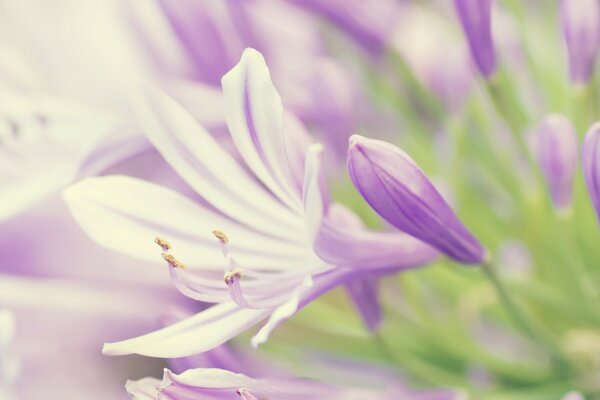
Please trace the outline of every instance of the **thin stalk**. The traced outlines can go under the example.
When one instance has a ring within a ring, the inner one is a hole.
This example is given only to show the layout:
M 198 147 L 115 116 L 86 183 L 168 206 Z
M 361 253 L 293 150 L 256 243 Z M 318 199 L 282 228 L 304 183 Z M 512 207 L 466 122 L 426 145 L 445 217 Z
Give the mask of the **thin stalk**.
M 506 290 L 503 283 L 498 276 L 491 263 L 485 262 L 481 264 L 485 274 L 494 288 L 502 305 L 509 316 L 531 339 L 542 342 L 549 352 L 553 364 L 559 373 L 564 373 L 568 366 L 559 348 L 549 336 L 541 329 L 531 321 L 513 301 Z

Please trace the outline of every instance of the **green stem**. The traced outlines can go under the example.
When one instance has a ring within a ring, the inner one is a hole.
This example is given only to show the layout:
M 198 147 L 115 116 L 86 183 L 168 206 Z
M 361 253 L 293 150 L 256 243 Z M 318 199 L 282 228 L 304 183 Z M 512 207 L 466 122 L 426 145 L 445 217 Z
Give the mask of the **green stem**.
M 485 262 L 481 264 L 484 272 L 495 289 L 500 301 L 512 320 L 533 340 L 543 343 L 550 353 L 551 360 L 559 373 L 564 373 L 567 367 L 566 362 L 563 357 L 559 348 L 549 336 L 541 329 L 532 323 L 530 319 L 526 317 L 520 308 L 516 306 L 512 299 L 508 294 L 502 282 L 498 276 L 491 263 Z

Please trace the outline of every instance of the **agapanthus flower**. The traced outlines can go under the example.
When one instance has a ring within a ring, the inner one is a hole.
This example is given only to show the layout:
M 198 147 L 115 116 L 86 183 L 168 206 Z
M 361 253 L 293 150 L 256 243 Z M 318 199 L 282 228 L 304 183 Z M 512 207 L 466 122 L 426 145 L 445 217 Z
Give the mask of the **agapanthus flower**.
M 431 245 L 455 260 L 467 264 L 477 264 L 483 262 L 487 256 L 486 250 L 461 222 L 421 169 L 408 154 L 387 142 L 365 138 L 355 134 L 350 140 L 350 146 L 348 152 L 348 168 L 354 185 L 373 209 L 387 221 L 399 229 Z
M 594 123 L 587 132 L 583 146 L 582 156 L 583 160 L 583 171 L 589 194 L 598 217 L 600 221 L 600 123 Z
M 573 183 L 578 164 L 578 138 L 574 127 L 567 117 L 559 114 L 553 114 L 545 117 L 536 131 L 534 149 L 537 156 L 538 162 L 546 180 L 554 206 L 561 211 L 568 208 L 571 202 L 571 196 Z
M 493 75 L 496 69 L 496 60 L 494 44 L 491 31 L 492 19 L 492 0 L 455 0 L 454 4 L 469 46 L 474 61 L 478 69 L 483 76 L 487 78 Z
M 560 16 L 562 28 L 568 54 L 569 74 L 571 81 L 576 84 L 586 84 L 592 76 L 597 56 L 600 49 L 600 5 L 595 0 L 561 0 L 560 5 Z
M 323 186 L 320 145 L 310 145 L 304 154 L 308 140 L 299 123 L 290 116 L 284 117 L 280 98 L 272 83 L 264 59 L 257 51 L 250 49 L 245 51 L 239 64 L 223 78 L 226 119 L 231 135 L 245 168 L 229 154 L 178 104 L 158 91 L 147 90 L 136 106 L 141 125 L 156 148 L 203 201 L 187 198 L 166 188 L 136 179 L 116 176 L 88 179 L 71 187 L 64 193 L 74 216 L 91 237 L 104 246 L 146 260 L 158 260 L 156 245 L 160 246 L 175 284 L 182 293 L 194 299 L 218 304 L 186 320 L 150 334 L 118 343 L 107 344 L 103 350 L 108 354 L 137 353 L 162 357 L 176 357 L 209 350 L 264 319 L 270 319 L 252 340 L 255 345 L 264 342 L 277 325 L 325 291 L 349 280 L 385 270 L 396 271 L 430 262 L 436 254 L 430 247 L 405 234 L 371 232 L 344 222 L 352 213 L 329 200 Z
M 397 386 L 378 388 L 365 388 L 342 385 L 326 384 L 313 381 L 294 378 L 266 379 L 254 379 L 242 374 L 238 374 L 219 369 L 193 369 L 177 375 L 166 369 L 162 381 L 152 378 L 145 378 L 141 380 L 128 382 L 126 386 L 128 393 L 136 400 L 159 400 L 164 399 L 181 400 L 199 398 L 210 400 L 225 399 L 256 400 L 260 399 L 283 400 L 326 399 L 355 400 L 397 399 L 416 400 L 458 400 L 460 395 L 450 391 L 410 391 Z

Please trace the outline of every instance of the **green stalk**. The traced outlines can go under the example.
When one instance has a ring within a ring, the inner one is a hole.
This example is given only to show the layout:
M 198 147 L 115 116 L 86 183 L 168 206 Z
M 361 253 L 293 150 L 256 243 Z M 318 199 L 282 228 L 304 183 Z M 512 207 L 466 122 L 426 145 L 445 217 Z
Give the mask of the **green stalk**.
M 486 276 L 494 288 L 502 305 L 509 316 L 532 340 L 541 342 L 548 350 L 554 366 L 559 374 L 564 374 L 569 367 L 559 348 L 544 330 L 532 323 L 530 319 L 524 314 L 520 308 L 516 306 L 512 299 L 509 295 L 491 263 L 485 262 L 481 265 Z

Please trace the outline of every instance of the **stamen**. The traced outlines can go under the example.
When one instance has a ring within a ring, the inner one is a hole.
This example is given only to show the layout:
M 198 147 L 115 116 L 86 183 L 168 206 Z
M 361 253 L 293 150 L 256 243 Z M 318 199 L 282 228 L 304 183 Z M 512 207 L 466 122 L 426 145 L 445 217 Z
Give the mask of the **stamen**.
M 163 258 L 171 267 L 181 269 L 186 269 L 185 265 L 180 262 L 172 255 L 168 253 L 161 253 L 161 254 Z
M 227 236 L 224 232 L 215 229 L 215 230 L 212 231 L 213 235 L 221 241 L 221 243 L 226 244 L 227 244 L 229 240 Z
M 243 272 L 240 268 L 236 268 L 231 271 L 225 273 L 224 276 L 224 281 L 227 285 L 231 284 L 234 280 L 236 278 L 240 279 L 242 276 L 242 272 Z
M 171 249 L 171 246 L 169 242 L 162 238 L 158 237 L 157 236 L 154 240 L 155 243 L 161 247 L 163 251 L 167 251 Z

